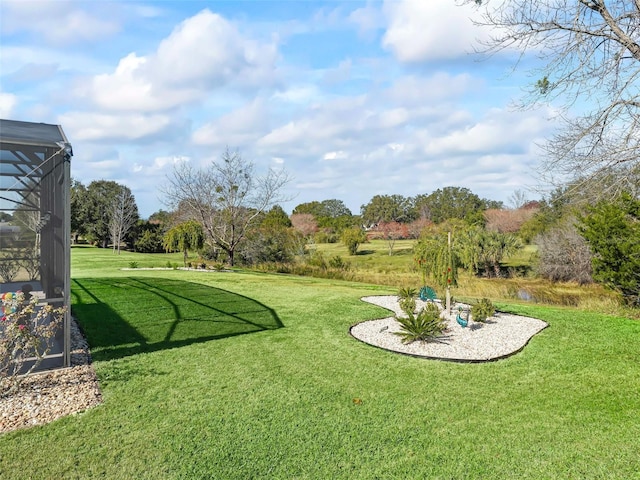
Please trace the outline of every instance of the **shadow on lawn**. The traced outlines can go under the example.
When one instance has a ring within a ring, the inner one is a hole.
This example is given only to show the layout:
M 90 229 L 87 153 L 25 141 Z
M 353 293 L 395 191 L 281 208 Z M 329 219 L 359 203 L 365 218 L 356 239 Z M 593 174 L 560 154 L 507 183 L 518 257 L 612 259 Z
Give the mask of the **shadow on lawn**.
M 272 309 L 250 298 L 210 286 L 172 279 L 131 277 L 121 278 L 79 279 L 72 281 L 72 311 L 87 336 L 94 360 L 109 360 L 147 352 L 161 350 L 238 335 L 280 328 L 284 326 Z

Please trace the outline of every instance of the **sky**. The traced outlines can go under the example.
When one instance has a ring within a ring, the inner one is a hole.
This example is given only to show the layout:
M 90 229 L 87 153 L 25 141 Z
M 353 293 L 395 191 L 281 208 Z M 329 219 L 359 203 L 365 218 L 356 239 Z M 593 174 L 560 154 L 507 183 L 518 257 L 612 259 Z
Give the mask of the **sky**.
M 200 169 L 218 161 L 227 148 L 253 163 L 257 176 L 271 169 L 284 169 L 292 179 L 281 192 L 289 199 L 280 205 L 289 213 L 300 203 L 338 198 L 355 214 L 376 195 L 416 196 L 448 186 L 465 187 L 481 197 L 508 203 L 516 190 L 535 200 L 542 143 L 556 128 L 552 106 L 519 111 L 512 106 L 536 80 L 529 73 L 536 59 L 523 58 L 514 70 L 517 52 L 506 51 L 490 56 L 474 53 L 490 32 L 471 23 L 477 15 L 475 8 L 452 0 L 332 1 L 64 1 L 0 0 L 0 118 L 61 125 L 73 148 L 72 177 L 86 185 L 95 180 L 112 180 L 131 188 L 143 219 L 168 205 L 160 193 L 174 167 L 185 161 Z

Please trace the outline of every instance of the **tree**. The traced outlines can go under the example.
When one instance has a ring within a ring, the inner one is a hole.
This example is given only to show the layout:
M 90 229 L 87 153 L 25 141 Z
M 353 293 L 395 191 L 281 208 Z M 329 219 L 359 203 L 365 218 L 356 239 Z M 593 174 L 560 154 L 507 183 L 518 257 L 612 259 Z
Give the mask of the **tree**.
M 460 187 L 449 186 L 437 190 L 427 196 L 420 195 L 414 200 L 416 211 L 422 212 L 422 215 L 436 223 L 440 223 L 449 219 L 460 219 L 464 220 L 469 224 L 484 224 L 483 212 L 489 208 L 502 208 L 502 203 L 481 198 L 466 188 Z
M 110 222 L 114 207 L 118 203 L 117 198 L 122 192 L 124 188 L 127 196 L 131 194 L 130 190 L 114 181 L 99 180 L 91 182 L 87 188 L 85 197 L 82 203 L 82 207 L 79 212 L 75 211 L 86 224 L 86 236 L 89 241 L 94 242 L 99 246 L 103 248 L 107 248 L 111 235 L 110 228 Z M 135 207 L 136 215 L 137 220 L 137 207 Z
M 290 219 L 294 229 L 302 234 L 306 239 L 311 239 L 313 235 L 318 231 L 318 225 L 314 215 L 307 213 L 295 213 L 291 215 Z
M 492 53 L 507 49 L 516 49 L 524 53 L 530 51 L 546 62 L 534 75 L 538 80 L 533 86 L 530 97 L 523 100 L 523 106 L 558 100 L 564 122 L 560 132 L 547 141 L 546 171 L 557 178 L 565 175 L 575 179 L 578 187 L 584 182 L 604 182 L 603 187 L 588 191 L 614 197 L 626 189 L 636 193 L 640 185 L 640 138 L 637 133 L 640 122 L 640 45 L 638 41 L 638 29 L 640 25 L 640 2 L 620 0 L 579 0 L 574 2 L 555 0 L 508 0 L 497 2 L 489 0 L 472 0 L 476 4 L 481 4 L 482 19 L 478 24 L 490 27 L 494 34 L 484 45 L 485 52 Z M 570 110 L 576 103 L 584 113 L 572 116 Z
M 112 200 L 111 206 L 108 213 L 108 225 L 109 231 L 113 245 L 114 252 L 120 253 L 121 246 L 125 237 L 136 223 L 139 217 L 136 203 L 134 197 L 128 187 L 121 186 L 119 191 Z
M 275 205 L 265 214 L 263 218 L 261 223 L 261 227 L 282 227 L 287 228 L 292 226 L 291 220 L 284 210 L 279 205 Z
M 481 227 L 476 226 L 468 228 L 459 234 L 455 245 L 458 256 L 462 265 L 469 270 L 477 274 L 482 271 L 486 277 L 496 276 L 500 276 L 501 270 L 500 264 L 504 258 L 516 252 L 522 246 L 517 238 L 511 234 L 502 233 L 495 231 L 489 231 Z
M 262 214 L 269 208 L 286 199 L 281 196 L 280 191 L 290 180 L 284 170 L 275 171 L 271 169 L 263 176 L 258 176 L 255 172 L 253 163 L 245 159 L 237 152 L 232 152 L 228 149 L 222 154 L 220 163 L 212 162 L 207 168 L 195 169 L 187 162 L 179 164 L 168 178 L 168 182 L 164 189 L 165 198 L 168 205 L 182 214 L 201 223 L 205 233 L 206 240 L 212 248 L 218 248 L 227 253 L 229 262 L 233 267 L 235 251 L 251 227 L 259 222 Z
M 85 235 L 87 228 L 87 215 L 86 208 L 87 188 L 79 181 L 71 178 L 70 197 L 70 227 L 74 237 L 74 242 L 77 242 L 79 236 Z
M 381 234 L 383 239 L 387 241 L 389 256 L 392 256 L 395 243 L 398 240 L 407 238 L 409 235 L 409 230 L 407 225 L 397 222 L 386 222 L 378 225 L 378 230 Z
M 616 202 L 601 201 L 596 205 L 588 209 L 588 213 L 580 219 L 579 230 L 588 243 L 593 253 L 592 267 L 594 280 L 620 292 L 625 300 L 629 305 L 640 306 L 640 199 L 633 197 L 624 191 Z
M 355 227 L 345 229 L 342 233 L 341 238 L 343 243 L 347 248 L 350 255 L 356 255 L 359 245 L 367 240 L 366 233 L 362 229 Z
M 204 243 L 204 234 L 201 224 L 194 220 L 189 220 L 178 225 L 170 229 L 165 235 L 163 240 L 164 246 L 167 251 L 173 251 L 177 250 L 183 252 L 184 266 L 187 266 L 188 250 L 196 250 L 202 248 Z
M 426 283 L 426 278 L 429 277 L 434 281 L 437 286 L 446 291 L 446 310 L 450 314 L 451 304 L 451 300 L 450 287 L 457 287 L 458 269 L 459 261 L 457 251 L 453 248 L 455 244 L 455 233 L 451 231 L 445 231 L 442 229 L 434 229 L 429 232 L 427 230 L 414 247 L 414 260 L 417 264 L 423 275 L 423 283 Z
M 537 271 L 539 275 L 552 281 L 573 281 L 583 284 L 593 281 L 591 275 L 592 269 L 591 265 L 592 255 L 589 246 L 577 229 L 575 217 L 571 217 L 538 236 L 535 241 L 538 246 L 538 260 Z
M 511 210 L 501 209 L 489 209 L 484 212 L 484 215 L 486 222 L 485 226 L 487 230 L 494 230 L 503 233 L 515 233 L 519 231 L 523 224 L 532 218 L 537 211 L 537 209 L 531 208 L 520 208 Z
M 399 222 L 406 223 L 410 222 L 416 218 L 413 202 L 411 198 L 406 198 L 401 195 L 377 195 L 372 198 L 368 204 L 361 206 L 361 217 L 364 224 L 369 226 L 376 225 L 380 223 Z
M 335 232 L 340 232 L 346 228 L 354 225 L 354 218 L 351 212 L 341 200 L 335 199 L 331 199 L 320 202 L 316 201 L 300 204 L 294 208 L 292 215 L 303 214 L 310 214 L 314 216 L 320 228 L 329 229 Z

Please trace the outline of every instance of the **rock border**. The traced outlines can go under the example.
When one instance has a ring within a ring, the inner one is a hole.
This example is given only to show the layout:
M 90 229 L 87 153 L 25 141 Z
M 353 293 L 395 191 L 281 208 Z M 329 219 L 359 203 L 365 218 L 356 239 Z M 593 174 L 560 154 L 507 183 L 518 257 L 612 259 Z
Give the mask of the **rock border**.
M 485 323 L 472 323 L 468 328 L 463 328 L 455 321 L 455 314 L 444 316 L 448 325 L 444 336 L 432 341 L 403 344 L 395 332 L 400 331 L 401 327 L 394 317 L 390 317 L 360 322 L 349 327 L 349 334 L 355 339 L 371 346 L 396 353 L 423 359 L 465 363 L 483 363 L 501 360 L 510 357 L 523 350 L 536 334 L 548 327 L 547 323 L 538 319 L 498 312 Z M 397 296 L 371 296 L 360 300 L 391 310 L 396 315 L 402 315 Z M 421 308 L 425 303 L 417 299 L 417 307 Z M 455 312 L 460 304 L 456 304 L 452 311 Z

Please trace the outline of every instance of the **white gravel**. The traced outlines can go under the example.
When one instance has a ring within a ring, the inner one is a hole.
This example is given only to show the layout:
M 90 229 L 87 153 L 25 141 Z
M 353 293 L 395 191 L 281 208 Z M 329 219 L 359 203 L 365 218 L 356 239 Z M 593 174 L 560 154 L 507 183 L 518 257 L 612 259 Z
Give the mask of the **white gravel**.
M 350 328 L 350 332 L 353 337 L 365 343 L 388 350 L 410 355 L 435 359 L 466 362 L 481 362 L 495 360 L 509 356 L 521 350 L 535 334 L 547 327 L 547 323 L 538 319 L 502 313 L 497 313 L 484 323 L 470 321 L 468 327 L 462 328 L 455 320 L 458 304 L 452 307 L 452 315 L 447 317 L 443 311 L 442 315 L 447 319 L 448 327 L 443 336 L 431 341 L 417 341 L 407 344 L 403 344 L 400 336 L 393 333 L 401 330 L 400 324 L 392 317 L 362 322 Z M 386 308 L 396 315 L 402 315 L 396 296 L 374 296 L 361 298 L 363 301 Z M 417 307 L 422 308 L 424 303 L 418 299 Z

